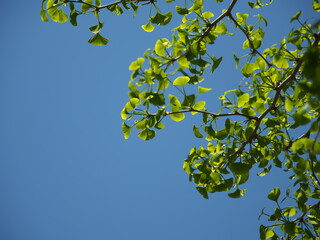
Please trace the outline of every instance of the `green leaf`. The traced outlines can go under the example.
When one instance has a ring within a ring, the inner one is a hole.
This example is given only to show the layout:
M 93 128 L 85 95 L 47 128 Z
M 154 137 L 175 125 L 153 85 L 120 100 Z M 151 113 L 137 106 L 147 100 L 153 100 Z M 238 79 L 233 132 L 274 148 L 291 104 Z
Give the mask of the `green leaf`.
M 173 85 L 176 85 L 184 87 L 190 80 L 190 78 L 185 76 L 180 76 L 182 77 L 178 77 L 173 81 Z
M 228 131 L 227 133 L 226 129 L 222 129 L 222 130 L 216 132 L 215 134 L 215 138 L 219 139 L 217 140 L 222 140 L 226 138 L 228 135 Z
M 206 101 L 200 101 L 196 103 L 192 108 L 195 110 L 200 110 L 204 109 L 205 105 L 206 105 Z
M 189 14 L 189 10 L 186 8 L 182 8 L 178 6 L 175 7 L 177 13 L 181 15 L 185 15 Z
M 269 228 L 262 225 L 260 225 L 260 231 L 259 229 L 260 234 L 260 238 L 261 240 L 265 240 L 270 238 L 274 236 L 274 234 L 273 230 L 272 230 Z
M 233 52 L 233 57 L 235 61 L 236 65 L 236 69 L 238 69 L 239 63 L 240 58 L 238 58 Z
M 203 135 L 200 133 L 199 128 L 198 128 L 194 125 L 193 124 L 193 129 L 194 135 L 198 138 L 203 138 Z
M 294 102 L 293 102 L 288 98 L 286 98 L 285 101 L 285 107 L 286 111 L 291 112 L 294 106 Z
M 248 17 L 250 15 L 248 14 L 236 13 L 237 18 L 237 22 L 241 25 L 245 25 Z
M 305 125 L 311 121 L 312 117 L 312 116 L 305 111 L 305 109 L 298 109 L 297 112 L 296 112 L 292 115 L 295 122 L 293 126 L 290 128 L 295 128 L 302 125 Z
M 111 5 L 113 6 L 109 6 L 107 9 L 112 12 L 118 14 L 116 15 L 121 15 L 123 12 L 122 8 L 118 5 Z
M 273 58 L 273 64 L 278 68 L 288 68 L 289 66 L 288 60 L 284 58 L 282 52 L 281 54 L 280 52 L 276 54 Z
M 109 40 L 105 38 L 98 33 L 96 34 L 89 39 L 88 42 L 96 46 L 101 46 L 106 45 L 109 41 Z
M 184 98 L 183 102 L 180 104 L 185 107 L 190 107 L 194 105 L 195 101 L 195 95 L 193 94 L 189 95 L 186 95 Z
M 95 5 L 99 7 L 102 6 L 101 0 L 95 0 L 96 5 L 95 3 Z
M 252 166 L 248 164 L 239 162 L 235 162 L 237 163 L 230 163 L 229 166 L 230 169 L 234 174 L 239 175 L 247 174 L 251 168 Z
M 277 187 L 275 188 L 268 194 L 268 198 L 273 201 L 277 202 L 281 192 L 280 193 L 280 189 L 281 188 Z
M 144 140 L 150 140 L 154 138 L 156 134 L 157 133 L 153 130 L 146 128 L 146 129 L 138 133 L 138 137 L 139 137 Z
M 214 31 L 217 33 L 221 34 L 222 35 L 226 34 L 227 32 L 227 27 L 225 23 L 223 22 L 221 22 L 221 23 L 217 25 Z
M 55 5 L 55 1 L 53 0 L 49 0 L 47 3 L 47 12 L 52 20 L 56 22 L 63 23 L 67 21 L 68 21 L 68 17 L 66 13 L 61 9 L 57 8 L 59 7 Z
M 229 197 L 234 198 L 239 198 L 245 195 L 246 191 L 246 189 L 240 190 L 241 189 L 237 189 L 235 192 L 231 193 L 228 194 Z
M 170 115 L 171 119 L 178 122 L 183 120 L 185 118 L 185 114 L 180 112 L 181 111 L 180 108 L 172 106 L 174 107 L 171 108 L 172 112 L 176 112 L 171 114 Z
M 168 97 L 169 95 L 170 104 L 171 104 L 176 107 L 180 107 L 181 105 L 181 104 L 177 97 L 173 95 L 169 94 Z
M 148 32 L 152 32 L 154 29 L 155 27 L 151 24 L 149 23 L 141 26 L 144 31 Z
M 165 105 L 165 101 L 164 94 L 160 93 L 147 91 L 146 93 L 145 91 L 145 98 L 149 100 L 149 102 L 156 106 L 161 106 Z
M 296 208 L 294 207 L 290 207 L 286 208 L 283 212 L 283 215 L 286 216 L 290 217 L 294 216 L 297 212 Z
M 124 135 L 124 138 L 127 139 L 128 139 L 130 135 L 131 127 L 127 125 L 127 124 L 123 122 L 122 125 L 122 131 Z
M 247 103 L 248 103 L 249 99 L 250 99 L 250 95 L 247 93 L 245 94 L 244 94 L 238 97 L 238 106 L 239 108 L 242 107 Z
M 294 222 L 285 221 L 284 225 L 283 226 L 283 231 L 289 235 L 293 236 L 297 235 L 295 234 L 296 230 L 296 226 Z
M 85 12 L 93 8 L 91 7 L 93 6 L 87 5 L 90 4 L 92 4 L 92 0 L 84 0 L 82 4 L 82 12 Z M 89 3 L 87 4 L 85 3 Z
M 48 22 L 49 20 L 46 14 L 47 13 L 46 10 L 42 9 L 40 11 L 41 20 L 45 22 Z
M 151 19 L 149 19 L 151 23 L 159 25 L 166 25 L 171 21 L 172 17 L 172 12 L 169 12 L 165 14 L 162 14 L 158 12 L 153 16 L 149 18 Z
M 207 19 L 209 19 L 215 16 L 214 15 L 212 12 L 207 11 L 207 12 L 202 13 L 202 18 Z
M 73 6 L 72 2 L 71 4 L 70 2 L 70 11 L 71 9 L 70 14 L 70 22 L 73 26 L 77 26 L 77 17 L 79 14 Z
M 221 57 L 217 59 L 217 58 L 214 57 L 212 58 L 213 62 L 212 67 L 210 71 L 210 73 L 213 73 L 219 66 L 223 58 L 224 57 Z
M 202 187 L 196 187 L 196 188 L 201 195 L 206 199 L 208 199 L 208 194 L 206 188 Z
M 298 11 L 295 15 L 295 16 L 292 17 L 290 21 L 291 22 L 292 22 L 299 19 L 299 18 L 302 13 L 302 11 Z
M 143 64 L 145 59 L 143 58 L 138 58 L 138 59 L 130 64 L 129 69 L 129 70 L 133 71 L 137 70 L 141 68 Z
M 105 23 L 98 22 L 98 24 L 93 26 L 89 27 L 90 31 L 95 34 L 99 33 L 102 28 L 103 28 L 104 24 Z
M 160 129 L 164 129 L 165 127 L 165 126 L 162 122 L 158 122 L 157 124 L 156 122 L 155 128 Z
M 247 62 L 243 67 L 241 71 L 245 77 L 249 77 L 255 70 L 259 69 L 259 64 L 255 63 L 249 63 Z
M 318 0 L 314 0 L 312 4 L 313 9 L 318 12 L 320 11 L 320 2 Z
M 199 86 L 198 87 L 198 93 L 201 94 L 199 93 L 204 93 L 208 92 L 212 90 L 212 88 L 206 88 Z
M 155 53 L 159 56 L 165 57 L 166 56 L 165 49 L 169 47 L 170 47 L 170 43 L 168 39 L 164 38 L 157 40 L 154 48 Z
M 268 26 L 268 22 L 267 21 L 264 17 L 259 14 L 255 15 L 253 15 L 259 18 L 259 20 L 264 22 L 266 27 Z
M 269 167 L 262 169 L 264 170 L 256 175 L 260 176 L 264 176 L 267 175 L 270 171 L 272 167 L 272 165 L 270 165 Z

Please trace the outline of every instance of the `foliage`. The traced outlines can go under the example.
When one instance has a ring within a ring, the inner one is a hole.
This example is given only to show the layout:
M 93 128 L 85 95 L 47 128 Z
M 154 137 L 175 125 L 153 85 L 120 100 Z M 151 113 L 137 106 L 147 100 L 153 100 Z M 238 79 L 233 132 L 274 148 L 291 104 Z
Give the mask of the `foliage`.
M 132 129 L 136 129 L 140 138 L 144 140 L 153 139 L 158 131 L 165 128 L 164 122 L 168 117 L 177 122 L 182 121 L 188 114 L 201 116 L 201 124 L 192 126 L 195 138 L 204 138 L 208 145 L 192 148 L 184 162 L 183 168 L 204 198 L 208 198 L 208 193 L 227 192 L 230 198 L 241 198 L 247 191 L 240 187 L 248 180 L 254 166 L 260 169 L 259 176 L 267 175 L 275 167 L 291 174 L 292 186 L 285 190 L 278 188 L 273 189 L 267 197 L 277 205 L 272 213 L 262 212 L 261 216 L 266 217 L 269 222 L 268 226 L 260 225 L 260 239 L 280 239 L 281 234 L 285 239 L 319 239 L 320 225 L 320 162 L 318 158 L 320 153 L 320 74 L 319 21 L 313 26 L 301 20 L 302 12 L 298 12 L 290 21 L 299 23 L 301 27 L 292 30 L 277 44 L 262 49 L 265 30 L 268 24 L 267 19 L 260 15 L 251 16 L 245 13 L 235 12 L 237 0 L 232 0 L 229 6 L 218 17 L 206 9 L 212 9 L 204 0 L 189 0 L 180 6 L 177 4 L 174 9 L 175 14 L 181 17 L 181 23 L 173 29 L 171 39 L 163 38 L 157 40 L 153 49 L 148 49 L 143 56 L 132 63 L 129 68 L 132 72 L 129 84 L 129 100 L 121 112 L 123 120 L 122 129 L 125 138 L 129 138 Z M 62 23 L 69 20 L 72 25 L 77 26 L 77 16 L 85 14 L 93 14 L 97 20 L 97 24 L 89 28 L 94 35 L 88 41 L 94 45 L 105 45 L 109 41 L 99 33 L 103 27 L 99 14 L 102 8 L 119 15 L 125 10 L 131 10 L 135 15 L 141 6 L 148 5 L 156 12 L 150 15 L 148 21 L 142 28 L 148 32 L 152 32 L 156 25 L 167 25 L 171 20 L 173 12 L 162 13 L 155 0 L 118 1 L 104 5 L 100 0 L 63 0 L 42 0 L 41 19 L 48 22 L 48 16 L 54 21 Z M 221 108 L 215 113 L 206 109 L 206 101 L 200 101 L 198 97 L 212 90 L 199 85 L 204 79 L 217 70 L 224 58 L 211 54 L 210 45 L 214 45 L 217 39 L 229 35 L 234 38 L 236 34 L 241 34 L 246 38 L 243 43 L 237 44 L 248 53 L 241 57 L 233 55 L 236 67 L 242 74 L 246 81 L 239 84 L 238 88 L 229 90 L 219 97 Z M 267 3 L 258 0 L 254 2 L 247 2 L 250 8 L 258 9 L 271 4 L 272 0 Z M 320 4 L 318 0 L 314 0 L 312 4 L 314 11 L 320 11 Z M 69 16 L 64 12 L 69 6 Z M 166 0 L 167 5 L 175 0 Z M 76 10 L 76 3 L 81 7 Z M 216 0 L 217 4 L 224 0 Z

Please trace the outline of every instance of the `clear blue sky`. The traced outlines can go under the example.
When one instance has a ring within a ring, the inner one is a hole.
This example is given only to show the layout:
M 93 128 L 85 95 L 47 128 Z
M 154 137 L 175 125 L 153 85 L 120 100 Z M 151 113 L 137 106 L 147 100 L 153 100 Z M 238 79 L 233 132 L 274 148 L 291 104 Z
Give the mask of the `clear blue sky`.
M 166 121 L 166 129 L 160 132 L 154 140 L 146 142 L 133 135 L 129 140 L 124 140 L 121 131 L 120 111 L 127 100 L 127 84 L 130 74 L 128 67 L 131 62 L 142 55 L 146 48 L 152 47 L 157 38 L 170 36 L 165 30 L 170 28 L 159 28 L 151 34 L 143 32 L 140 25 L 147 23 L 148 8 L 142 9 L 135 20 L 130 13 L 122 16 L 105 15 L 105 32 L 111 40 L 107 47 L 95 47 L 86 42 L 91 35 L 87 27 L 94 24 L 93 17 L 85 15 L 79 19 L 79 27 L 74 27 L 69 24 L 45 23 L 39 19 L 40 1 L 2 1 L 1 28 L 0 85 L 0 240 L 112 240 L 215 239 L 229 240 L 238 239 L 257 240 L 259 223 L 257 219 L 263 207 L 273 208 L 272 202 L 265 199 L 268 192 L 277 185 L 285 185 L 285 178 L 276 173 L 262 178 L 253 175 L 247 185 L 247 196 L 240 199 L 229 199 L 225 193 L 212 195 L 208 201 L 201 197 L 182 169 L 183 160 L 191 147 L 205 143 L 194 138 L 191 127 L 192 116 L 180 124 Z M 300 8 L 305 10 L 304 17 L 311 16 L 311 0 L 279 0 L 262 12 L 256 11 L 270 19 L 270 29 L 266 38 L 269 43 L 279 42 L 289 32 L 288 21 Z M 235 67 L 231 57 L 226 57 L 222 70 L 203 85 L 213 88 L 212 107 L 220 103 L 215 99 L 225 90 L 236 87 L 241 77 L 231 70 Z M 237 45 L 227 39 L 220 43 L 216 55 L 235 50 Z M 247 12 L 241 8 L 236 7 L 235 11 Z M 211 9 L 217 16 L 220 10 Z M 176 3 L 170 3 L 172 9 Z

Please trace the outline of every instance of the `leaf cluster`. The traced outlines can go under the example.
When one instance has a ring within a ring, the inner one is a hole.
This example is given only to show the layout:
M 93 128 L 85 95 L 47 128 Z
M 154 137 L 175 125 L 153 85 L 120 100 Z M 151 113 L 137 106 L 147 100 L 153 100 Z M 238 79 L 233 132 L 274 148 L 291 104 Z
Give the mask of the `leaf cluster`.
M 62 22 L 70 21 L 73 25 L 77 25 L 76 19 L 79 14 L 95 14 L 98 24 L 89 28 L 95 35 L 88 41 L 95 45 L 104 45 L 109 41 L 99 34 L 103 26 L 99 16 L 99 11 L 104 8 L 120 15 L 124 9 L 131 10 L 136 14 L 138 8 L 143 5 L 150 5 L 155 12 L 149 16 L 148 23 L 142 26 L 145 31 L 152 32 L 156 26 L 168 25 L 174 14 L 180 17 L 181 23 L 172 29 L 171 38 L 161 38 L 156 41 L 153 48 L 147 50 L 142 57 L 136 59 L 128 68 L 132 71 L 128 85 L 128 100 L 121 112 L 123 133 L 126 140 L 133 131 L 143 140 L 152 140 L 160 130 L 165 128 L 165 122 L 168 118 L 176 122 L 182 121 L 189 115 L 199 115 L 202 124 L 192 125 L 194 136 L 205 140 L 207 145 L 192 147 L 183 164 L 183 168 L 202 196 L 207 199 L 211 193 L 226 192 L 230 198 L 240 198 L 246 194 L 245 184 L 254 173 L 254 167 L 260 169 L 257 176 L 265 176 L 275 167 L 291 174 L 292 185 L 285 192 L 285 196 L 280 200 L 282 189 L 274 188 L 267 197 L 277 205 L 271 214 L 263 211 L 261 216 L 267 218 L 269 225 L 260 225 L 260 239 L 280 239 L 281 234 L 287 239 L 315 239 L 319 237 L 320 215 L 320 162 L 318 158 L 320 153 L 320 52 L 319 43 L 320 39 L 319 22 L 313 26 L 301 20 L 301 11 L 291 18 L 291 22 L 297 21 L 301 27 L 289 31 L 288 35 L 272 46 L 266 47 L 263 43 L 268 20 L 259 14 L 254 16 L 236 11 L 237 0 L 231 0 L 228 8 L 216 16 L 208 7 L 203 0 L 190 0 L 181 5 L 175 5 L 174 10 L 163 14 L 155 1 L 120 1 L 105 5 L 98 1 L 43 0 L 41 14 L 42 20 L 47 21 L 47 13 L 53 21 Z M 202 82 L 221 67 L 223 57 L 212 54 L 210 46 L 214 45 L 219 38 L 232 37 L 236 34 L 244 35 L 245 41 L 233 43 L 248 52 L 242 56 L 233 55 L 235 66 L 241 73 L 244 79 L 236 88 L 225 92 L 217 99 L 221 107 L 216 111 L 207 110 L 207 103 L 201 97 L 210 93 L 211 88 L 203 87 Z M 255 9 L 268 6 L 273 0 L 248 2 L 248 7 Z M 315 11 L 320 11 L 319 1 L 314 0 L 312 6 Z M 70 9 L 69 17 L 63 10 L 67 5 Z M 75 10 L 75 3 L 81 3 L 81 9 Z M 175 0 L 166 0 L 168 4 Z M 224 0 L 216 0 L 217 4 Z

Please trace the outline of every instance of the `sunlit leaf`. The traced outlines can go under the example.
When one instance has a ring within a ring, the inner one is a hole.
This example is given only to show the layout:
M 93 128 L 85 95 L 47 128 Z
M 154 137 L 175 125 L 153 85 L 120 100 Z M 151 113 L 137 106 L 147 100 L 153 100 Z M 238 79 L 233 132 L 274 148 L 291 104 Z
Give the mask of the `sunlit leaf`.
M 198 87 L 198 93 L 204 93 L 208 92 L 212 90 L 212 88 L 206 88 L 199 86 Z
M 247 92 L 246 94 L 244 94 L 238 97 L 238 107 L 243 107 L 249 100 L 250 96 Z
M 151 24 L 149 23 L 141 26 L 144 31 L 148 32 L 152 32 L 154 29 L 155 27 Z
M 177 77 L 173 82 L 173 85 L 182 86 L 182 87 L 186 85 L 190 80 L 190 78 L 185 76 L 179 76 L 181 77 Z
M 156 134 L 157 133 L 153 130 L 147 128 L 147 129 L 144 130 L 138 133 L 138 137 L 139 137 L 144 140 L 150 140 L 154 138 Z
M 131 127 L 127 125 L 127 124 L 123 122 L 122 125 L 122 131 L 124 135 L 124 138 L 127 139 L 128 139 L 130 135 Z

